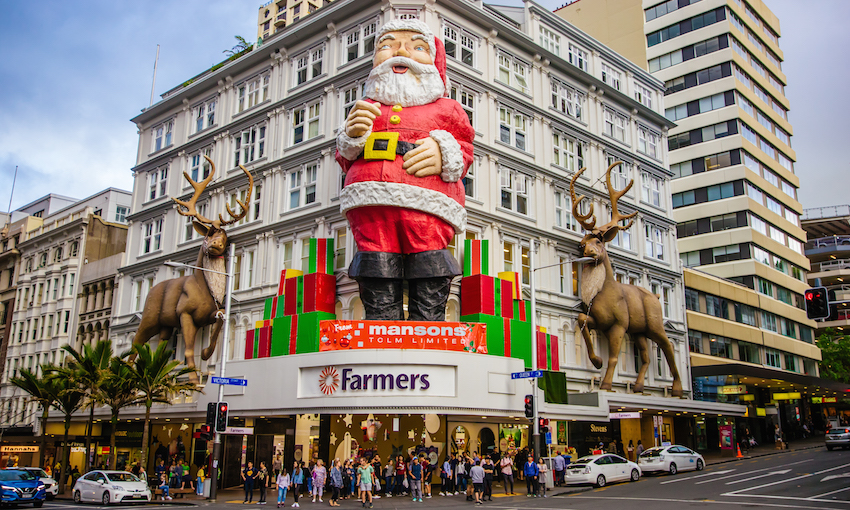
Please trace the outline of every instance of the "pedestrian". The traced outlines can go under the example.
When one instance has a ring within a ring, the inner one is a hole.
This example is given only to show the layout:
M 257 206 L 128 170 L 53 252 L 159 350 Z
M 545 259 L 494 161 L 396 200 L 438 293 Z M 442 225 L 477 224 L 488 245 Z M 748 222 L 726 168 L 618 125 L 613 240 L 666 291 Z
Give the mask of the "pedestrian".
M 286 469 L 281 467 L 276 477 L 276 484 L 278 496 L 277 497 L 277 507 L 280 508 L 282 504 L 284 507 L 288 488 L 291 484 L 291 478 Z
M 257 469 L 256 483 L 259 488 L 260 492 L 260 499 L 258 504 L 265 505 L 266 503 L 266 490 L 269 480 L 269 475 L 268 470 L 264 461 L 261 460 L 258 471 Z
M 343 485 L 343 480 L 341 470 L 341 464 L 339 459 L 334 459 L 330 472 L 330 479 L 332 490 L 332 494 L 330 502 L 330 506 L 339 506 L 340 490 Z
M 451 467 L 448 455 L 442 465 L 440 474 L 441 478 L 441 491 L 439 494 L 442 496 L 451 495 L 450 487 L 449 485 Z
M 487 474 L 480 464 L 480 461 L 474 461 L 473 465 L 470 469 L 470 476 L 474 489 L 474 500 L 477 506 L 482 504 L 482 496 L 484 492 L 484 481 Z
M 161 480 L 161 475 L 165 473 L 166 472 L 166 468 L 164 464 L 164 460 L 163 459 L 159 459 L 158 463 L 155 468 L 155 480 L 157 481 Z
M 170 500 L 173 498 L 169 494 L 169 481 L 167 476 L 164 471 L 160 476 L 160 484 L 158 488 L 162 491 L 162 500 Z
M 196 494 L 199 496 L 203 496 L 204 491 L 205 475 L 205 471 L 204 466 L 200 466 L 196 474 L 197 479 L 196 488 Z M 142 466 L 140 469 L 140 475 L 144 475 L 144 469 Z
M 547 487 L 547 480 L 549 475 L 549 471 L 548 467 L 545 463 L 544 459 L 541 456 L 538 460 L 538 479 L 539 491 L 542 497 L 547 497 L 546 493 Z
M 634 451 L 635 453 L 635 447 L 631 438 L 627 447 L 628 460 L 634 462 L 635 462 Z
M 459 456 L 455 454 L 452 454 L 450 462 L 451 470 L 451 485 L 454 491 L 453 494 L 458 496 L 458 486 L 457 471 L 460 460 Z
M 519 481 L 523 481 L 524 473 L 523 467 L 526 463 L 528 458 L 528 450 L 524 447 L 516 453 L 514 460 L 515 460 L 515 465 L 519 468 L 516 474 Z
M 501 458 L 500 463 L 501 472 L 504 482 L 504 486 L 506 495 L 514 495 L 513 462 L 511 456 L 507 454 Z M 510 490 L 507 488 L 510 484 Z
M 302 468 L 304 472 L 304 475 L 306 487 L 306 493 L 308 497 L 312 494 L 312 481 L 313 483 L 312 475 L 312 471 L 315 467 L 315 465 L 310 465 L 313 463 L 308 463 L 306 464 L 302 463 Z
M 275 478 L 280 474 L 282 467 L 282 460 L 281 455 L 276 455 L 273 461 L 273 475 Z
M 560 454 L 556 454 L 553 458 L 553 469 L 554 473 L 553 482 L 555 486 L 560 486 L 562 483 L 566 466 L 565 460 Z
M 418 458 L 414 457 L 410 466 L 410 487 L 413 502 L 422 502 L 422 466 Z
M 466 500 L 471 502 L 472 498 L 468 493 L 467 486 L 467 461 L 465 456 L 461 454 L 458 459 L 458 462 L 455 474 L 457 482 L 457 491 L 466 494 Z
M 390 457 L 387 462 L 383 470 L 384 484 L 385 493 L 386 497 L 391 498 L 393 494 L 395 486 L 395 463 L 394 458 Z
M 357 483 L 360 490 L 362 507 L 365 508 L 368 501 L 369 508 L 373 508 L 372 497 L 372 479 L 374 471 L 371 465 L 367 464 L 365 456 L 360 458 L 360 466 L 357 470 Z
M 419 456 L 422 467 L 423 477 L 423 493 L 426 499 L 430 499 L 432 497 L 431 492 L 431 481 L 433 473 L 434 467 L 429 461 L 427 457 L 423 454 L 420 454 Z
M 323 502 L 322 497 L 327 475 L 327 471 L 322 460 L 319 459 L 313 469 L 312 474 L 312 495 L 313 497 L 312 502 L 316 502 L 316 498 L 318 495 L 319 502 Z
M 405 480 L 406 482 L 406 474 L 407 468 L 406 464 L 402 455 L 398 455 L 396 460 L 395 471 L 396 476 L 395 483 L 395 489 L 397 493 L 403 496 L 407 494 Z
M 348 499 L 349 495 L 352 491 L 351 490 L 352 481 L 351 480 L 351 476 L 349 475 L 350 459 L 346 459 L 343 463 L 341 471 L 342 475 L 343 482 L 342 491 L 342 499 Z
M 299 503 L 298 503 L 302 484 L 304 483 L 304 472 L 301 468 L 300 462 L 296 461 L 293 467 L 293 471 L 291 479 L 291 485 L 292 491 L 294 498 L 293 508 L 298 508 L 300 507 Z
M 254 481 L 257 473 L 253 466 L 253 462 L 248 460 L 246 468 L 242 472 L 241 476 L 243 480 L 244 486 L 245 498 L 243 503 L 248 503 L 252 502 L 253 495 Z
M 636 448 L 636 458 L 639 459 L 639 458 L 644 451 L 644 447 L 641 440 L 638 440 Z
M 484 490 L 481 499 L 487 498 L 488 501 L 492 501 L 492 487 L 495 471 L 495 466 L 490 456 L 484 458 L 484 462 L 481 466 L 485 474 L 484 479 Z
M 346 471 L 349 481 L 350 497 L 357 497 L 359 500 L 359 489 L 357 489 L 357 478 L 356 473 L 355 464 L 353 459 L 349 459 L 347 462 L 348 467 Z
M 381 476 L 382 469 L 380 456 L 376 453 L 372 459 L 370 464 L 372 465 L 374 475 L 373 486 L 373 499 L 380 499 L 381 497 L 379 494 L 381 490 Z
M 182 478 L 181 476 L 182 484 L 182 488 L 191 488 L 192 482 L 192 478 L 190 475 L 190 467 L 188 462 L 181 461 L 182 466 Z
M 537 493 L 538 489 L 537 484 L 537 479 L 539 472 L 537 465 L 534 461 L 534 457 L 533 454 L 529 453 L 525 465 L 524 463 L 523 473 L 526 480 L 527 488 L 527 497 L 537 497 Z

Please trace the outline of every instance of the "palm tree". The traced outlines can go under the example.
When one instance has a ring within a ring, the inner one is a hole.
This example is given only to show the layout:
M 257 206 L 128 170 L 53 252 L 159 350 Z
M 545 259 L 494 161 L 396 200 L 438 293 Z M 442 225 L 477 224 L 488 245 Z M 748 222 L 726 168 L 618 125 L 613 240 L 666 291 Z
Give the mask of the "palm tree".
M 251 47 L 251 43 L 248 42 L 244 37 L 236 35 L 234 36 L 237 41 L 237 45 L 234 45 L 232 49 L 222 51 L 229 57 L 234 57 L 240 54 Z
M 43 466 L 46 447 L 46 428 L 49 409 L 55 405 L 59 391 L 60 391 L 54 379 L 48 377 L 40 378 L 34 373 L 28 370 L 22 369 L 19 377 L 13 377 L 10 381 L 11 383 L 30 395 L 32 400 L 38 402 L 42 410 L 41 421 L 41 441 L 38 466 Z
M 119 413 L 122 408 L 137 404 L 137 392 L 130 374 L 132 370 L 130 366 L 120 358 L 112 356 L 98 388 L 97 401 L 110 408 L 111 412 L 110 457 L 109 463 L 110 469 L 116 469 L 116 437 Z
M 84 402 L 85 393 L 75 381 L 68 377 L 66 372 L 54 365 L 43 365 L 42 370 L 46 378 L 52 380 L 57 390 L 57 396 L 54 407 L 64 414 L 64 428 L 63 449 L 58 488 L 59 493 L 64 493 L 65 483 L 70 454 L 70 449 L 68 445 L 72 414 L 80 410 Z
M 95 408 L 98 403 L 97 399 L 98 389 L 104 376 L 104 372 L 109 366 L 110 360 L 113 356 L 112 342 L 108 340 L 100 340 L 93 346 L 86 344 L 80 352 L 68 344 L 62 347 L 73 358 L 66 367 L 66 375 L 76 381 L 86 392 L 86 406 L 89 410 L 89 415 L 86 427 L 85 450 L 85 468 L 84 473 L 89 471 L 91 459 L 90 453 Z
M 145 419 L 140 457 L 143 465 L 147 466 L 151 407 L 155 403 L 170 403 L 170 398 L 175 394 L 182 391 L 202 391 L 195 383 L 179 379 L 183 376 L 194 372 L 192 368 L 185 367 L 175 371 L 180 362 L 171 358 L 174 351 L 168 350 L 166 342 L 160 342 L 155 351 L 151 351 L 150 344 L 133 345 L 132 350 L 135 360 L 127 364 L 131 369 L 128 376 L 138 394 L 137 403 L 145 406 Z

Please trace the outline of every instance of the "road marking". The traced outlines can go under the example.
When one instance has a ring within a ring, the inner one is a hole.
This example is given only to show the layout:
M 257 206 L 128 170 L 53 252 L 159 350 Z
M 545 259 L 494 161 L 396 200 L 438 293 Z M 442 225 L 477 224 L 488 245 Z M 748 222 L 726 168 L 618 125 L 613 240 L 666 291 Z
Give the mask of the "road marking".
M 584 495 L 577 498 L 586 499 L 599 499 L 629 501 L 664 502 L 679 503 L 685 503 L 691 505 L 700 503 L 718 505 L 734 506 L 736 508 L 740 509 L 742 505 L 752 506 L 756 503 L 743 503 L 740 501 L 717 501 L 705 499 L 701 500 L 672 499 L 662 498 L 645 498 L 604 496 L 596 497 Z M 763 502 L 759 502 L 758 506 L 764 507 L 783 508 L 788 508 L 796 510 L 801 510 L 801 508 L 807 510 L 836 510 L 835 507 L 815 506 L 806 506 L 802 507 L 798 504 L 793 505 L 785 504 L 778 504 Z M 523 510 L 553 510 L 549 508 L 543 508 L 523 507 Z M 782 499 L 792 499 L 806 501 L 810 501 L 800 498 L 788 498 L 777 496 L 772 496 L 773 498 Z M 840 502 L 843 503 L 850 503 L 838 500 L 834 501 L 824 501 L 830 503 Z
M 751 498 L 778 499 L 811 502 L 838 503 L 845 504 L 850 504 L 850 501 L 832 499 L 834 500 L 826 499 L 818 499 L 797 497 L 768 495 L 751 495 L 730 493 L 722 495 L 724 496 Z M 820 507 L 803 506 L 805 507 L 797 506 L 793 508 L 801 508 L 805 509 L 820 508 Z M 747 502 L 742 504 L 754 505 L 756 503 L 751 503 Z M 759 503 L 759 505 L 774 506 L 763 503 Z M 829 507 L 830 510 L 834 510 L 834 507 Z M 739 505 L 743 503 L 738 502 Z
M 820 480 L 821 482 L 825 482 L 834 479 L 849 477 L 850 477 L 850 473 L 843 473 L 845 474 L 835 475 L 831 475 L 827 476 Z
M 736 469 L 730 469 L 728 470 L 722 470 L 704 474 L 682 478 L 679 478 L 671 480 L 667 480 L 659 483 L 662 484 L 666 484 L 679 482 L 684 481 L 691 480 L 708 476 L 720 475 L 733 472 Z
M 776 471 L 759 475 L 752 477 L 739 480 L 732 481 L 730 482 L 726 482 L 726 485 L 736 484 L 760 478 L 777 475 L 782 475 L 786 474 L 792 470 L 787 469 L 785 470 Z
M 842 469 L 850 466 L 850 463 L 838 466 L 810 474 L 802 475 L 788 479 L 778 481 L 753 487 L 741 489 L 733 492 L 723 494 L 724 496 L 737 495 L 741 492 L 756 490 L 762 488 L 780 484 L 798 480 L 818 475 L 839 469 Z M 850 501 L 846 502 L 850 504 Z
M 845 491 L 850 490 L 850 487 L 845 487 L 847 488 L 844 488 L 825 493 L 809 497 L 808 499 L 812 499 L 813 500 L 837 493 Z
M 708 483 L 734 477 L 736 476 L 745 475 L 762 472 L 775 468 L 769 466 L 769 468 L 765 468 L 746 472 L 742 473 L 738 473 L 731 475 L 726 476 L 711 480 L 706 480 L 694 483 L 695 485 Z M 795 465 L 811 461 L 813 459 L 807 459 L 800 461 L 796 462 L 787 464 L 785 466 Z

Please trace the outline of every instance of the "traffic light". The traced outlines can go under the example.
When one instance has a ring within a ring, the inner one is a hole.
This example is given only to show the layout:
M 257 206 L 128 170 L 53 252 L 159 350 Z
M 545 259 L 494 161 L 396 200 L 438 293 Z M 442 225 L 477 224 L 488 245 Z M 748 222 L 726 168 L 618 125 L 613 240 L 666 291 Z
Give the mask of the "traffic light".
M 530 419 L 534 417 L 534 399 L 533 395 L 526 395 L 524 403 L 525 407 L 525 416 Z
M 213 433 L 211 425 L 207 424 L 202 424 L 200 428 L 199 439 L 207 441 L 211 441 Z
M 218 406 L 217 402 L 210 402 L 208 404 L 206 417 L 205 424 L 210 426 L 214 426 L 216 418 L 217 406 Z
M 810 319 L 824 319 L 830 317 L 830 305 L 826 288 L 822 287 L 817 287 L 815 288 L 807 289 L 805 292 L 805 300 L 807 317 Z
M 548 429 L 549 423 L 549 419 L 547 418 L 540 418 L 538 419 L 539 425 L 539 430 L 544 431 Z
M 224 432 L 227 426 L 228 410 L 228 402 L 219 402 L 217 405 L 217 417 L 215 425 L 215 430 L 218 432 Z

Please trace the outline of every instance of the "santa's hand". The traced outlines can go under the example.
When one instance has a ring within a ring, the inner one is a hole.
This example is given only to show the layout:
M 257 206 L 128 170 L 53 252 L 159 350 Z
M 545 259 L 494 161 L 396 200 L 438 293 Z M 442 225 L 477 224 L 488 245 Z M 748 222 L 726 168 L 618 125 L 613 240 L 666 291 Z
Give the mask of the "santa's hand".
M 372 129 L 374 119 L 381 114 L 379 105 L 361 100 L 358 100 L 350 112 L 345 122 L 345 132 L 349 137 L 354 138 L 361 137 Z
M 442 171 L 442 157 L 439 145 L 433 138 L 428 137 L 415 141 L 417 147 L 406 153 L 403 157 L 404 163 L 402 168 L 406 170 L 409 175 L 414 175 L 417 177 L 424 177 L 434 175 L 439 175 Z

